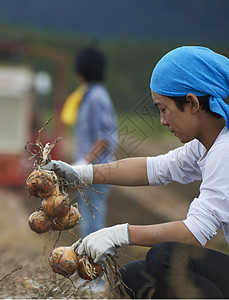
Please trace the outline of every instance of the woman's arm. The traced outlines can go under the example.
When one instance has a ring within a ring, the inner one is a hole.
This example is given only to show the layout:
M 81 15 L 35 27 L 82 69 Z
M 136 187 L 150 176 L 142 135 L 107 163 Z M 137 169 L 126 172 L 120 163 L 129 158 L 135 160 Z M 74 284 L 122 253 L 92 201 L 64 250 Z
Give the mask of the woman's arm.
M 70 165 L 66 163 L 61 161 L 57 161 L 53 160 L 47 164 L 41 167 L 41 169 L 55 171 L 69 183 L 73 187 L 77 187 L 81 181 L 87 184 L 106 184 L 126 186 L 144 186 L 149 185 L 147 176 L 146 157 L 140 158 L 130 158 L 117 161 L 109 163 L 94 165 Z
M 191 244 L 198 246 L 201 246 L 197 240 L 188 229 L 182 221 L 178 221 L 176 222 L 172 222 L 155 225 L 144 226 L 130 225 L 128 223 L 116 225 L 111 227 L 105 228 L 92 233 L 83 239 L 82 243 L 79 247 L 77 251 L 81 255 L 86 252 L 94 261 L 96 264 L 97 262 L 102 263 L 107 257 L 107 255 L 115 255 L 117 246 L 118 247 L 126 244 L 130 244 L 144 246 L 153 246 L 159 243 L 164 242 L 179 242 Z
M 164 223 L 158 224 L 141 226 L 139 225 L 129 225 L 129 229 L 130 239 L 133 245 L 146 246 L 150 247 L 156 244 L 163 242 L 179 242 L 191 244 L 198 246 L 202 246 L 201 245 L 191 232 L 186 226 L 183 221 L 175 221 L 173 222 Z
M 108 184 L 124 186 L 144 186 L 149 185 L 147 175 L 146 161 L 146 157 L 141 157 L 137 158 L 129 158 L 109 163 L 103 164 L 93 165 L 93 184 Z

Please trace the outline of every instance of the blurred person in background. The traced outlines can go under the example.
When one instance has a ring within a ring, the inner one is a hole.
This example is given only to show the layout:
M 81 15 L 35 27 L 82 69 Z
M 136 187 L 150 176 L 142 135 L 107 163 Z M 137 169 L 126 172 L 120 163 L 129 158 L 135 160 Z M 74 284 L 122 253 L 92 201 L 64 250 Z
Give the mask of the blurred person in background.
M 73 165 L 107 163 L 113 161 L 114 157 L 114 153 L 118 144 L 118 137 L 116 116 L 112 101 L 104 84 L 105 71 L 106 67 L 106 62 L 105 55 L 94 46 L 89 46 L 80 50 L 75 57 L 74 67 L 74 71 L 78 85 L 75 91 L 69 95 L 63 107 L 61 114 L 61 119 L 63 123 L 75 126 L 74 135 L 75 133 L 75 160 Z M 84 237 L 90 233 L 106 226 L 107 204 L 107 199 L 111 187 L 108 185 L 91 185 L 96 191 L 85 189 L 84 193 L 92 209 L 94 216 L 93 218 L 89 208 L 84 201 L 82 196 L 79 192 L 77 196 L 82 220 L 79 226 L 81 236 Z
M 229 186 L 228 182 L 229 168 L 229 106 L 225 100 L 229 94 L 229 59 L 205 47 L 191 46 L 185 46 L 174 49 L 161 58 L 152 72 L 150 87 L 154 104 L 160 110 L 161 124 L 168 127 L 169 131 L 177 137 L 184 145 L 165 154 L 154 157 L 148 157 L 130 158 L 106 164 L 90 165 L 76 167 L 68 165 L 60 161 L 52 161 L 43 168 L 50 170 L 57 170 L 65 177 L 68 182 L 74 183 L 73 171 L 88 184 L 97 183 L 130 186 L 165 185 L 173 181 L 185 184 L 198 180 L 202 181 L 199 190 L 199 194 L 191 203 L 185 219 L 182 215 L 180 220 L 165 223 L 141 226 L 125 224 L 120 224 L 99 230 L 85 237 L 76 252 L 80 255 L 86 252 L 96 263 L 102 263 L 108 255 L 113 256 L 116 252 L 116 248 L 126 244 L 151 247 L 147 254 L 145 259 L 131 262 L 119 270 L 125 285 L 126 291 L 131 298 L 221 298 L 229 298 L 229 255 L 206 247 L 207 241 L 217 234 L 218 229 L 222 228 L 227 242 L 229 245 Z

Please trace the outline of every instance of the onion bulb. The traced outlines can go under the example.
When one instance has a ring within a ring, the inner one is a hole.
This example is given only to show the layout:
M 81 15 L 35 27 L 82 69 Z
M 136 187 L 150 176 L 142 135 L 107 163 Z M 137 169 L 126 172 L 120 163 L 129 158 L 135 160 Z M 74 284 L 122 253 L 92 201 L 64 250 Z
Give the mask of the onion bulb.
M 85 255 L 79 260 L 78 273 L 80 277 L 86 280 L 93 280 L 100 276 L 103 272 L 103 270 L 102 266 L 94 263 L 89 257 Z
M 81 220 L 81 216 L 77 208 L 73 204 L 72 206 L 71 204 L 70 209 L 65 216 L 58 218 L 52 223 L 54 223 L 54 227 L 55 229 L 60 231 L 64 230 L 68 230 L 72 228 Z
M 29 176 L 26 181 L 26 185 L 25 187 L 29 192 L 32 195 L 36 197 L 44 198 L 49 196 L 53 193 L 55 185 L 55 179 L 52 173 L 42 170 L 34 170 Z
M 35 211 L 35 212 L 31 214 L 28 220 L 29 226 L 31 230 L 37 233 L 43 233 L 48 232 L 51 228 L 53 224 L 51 219 L 41 210 L 37 211 Z
M 77 271 L 78 269 L 79 260 L 77 255 L 74 250 L 74 249 L 73 245 L 69 247 L 59 247 L 53 250 L 51 254 L 50 253 L 49 261 L 51 268 L 52 266 L 53 271 L 63 276 L 68 277 Z
M 61 193 L 56 193 L 54 190 L 54 193 L 47 198 L 43 199 L 41 205 L 41 207 L 45 213 L 47 215 L 50 217 L 60 217 L 65 216 L 70 209 L 70 205 L 67 196 Z

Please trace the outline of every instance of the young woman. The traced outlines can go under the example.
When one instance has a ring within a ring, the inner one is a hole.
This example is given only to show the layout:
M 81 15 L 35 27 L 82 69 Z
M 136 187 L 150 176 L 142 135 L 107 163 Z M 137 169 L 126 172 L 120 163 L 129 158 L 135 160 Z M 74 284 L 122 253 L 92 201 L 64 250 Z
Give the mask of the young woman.
M 206 47 L 184 46 L 171 51 L 164 56 L 157 64 L 153 71 L 150 84 L 153 101 L 160 111 L 162 124 L 185 145 L 164 155 L 153 157 L 131 158 L 106 164 L 73 167 L 61 162 L 53 161 L 44 168 L 58 170 L 73 185 L 79 183 L 72 174 L 76 172 L 79 179 L 88 183 L 135 186 L 140 185 L 165 185 L 173 181 L 185 184 L 198 180 L 202 180 L 198 197 L 193 200 L 189 208 L 186 219 L 161 224 L 141 226 L 122 224 L 102 229 L 85 237 L 78 249 L 79 254 L 85 252 L 96 262 L 101 262 L 109 255 L 114 255 L 116 248 L 124 244 L 148 246 L 152 247 L 144 260 L 132 262 L 120 270 L 128 295 L 133 298 L 229 298 L 229 256 L 203 247 L 209 239 L 216 234 L 218 229 L 222 227 L 229 244 L 229 186 L 228 182 L 229 168 L 229 107 L 224 100 L 229 94 L 229 61 L 226 57 L 216 53 Z

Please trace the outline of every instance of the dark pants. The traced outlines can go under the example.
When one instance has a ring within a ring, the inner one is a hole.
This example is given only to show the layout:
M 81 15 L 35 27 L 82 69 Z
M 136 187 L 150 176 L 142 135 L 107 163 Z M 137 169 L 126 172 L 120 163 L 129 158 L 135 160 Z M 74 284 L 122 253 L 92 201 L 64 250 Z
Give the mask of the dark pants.
M 159 244 L 151 248 L 148 252 L 145 260 L 131 262 L 120 269 L 121 276 L 125 285 L 125 289 L 130 298 L 156 298 L 154 299 L 162 298 L 229 298 L 229 256 L 219 252 L 205 248 L 179 243 L 168 242 Z

